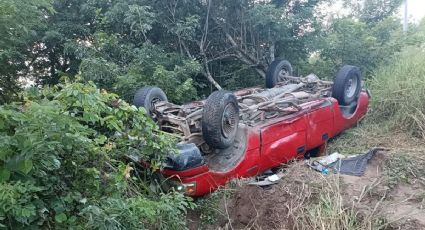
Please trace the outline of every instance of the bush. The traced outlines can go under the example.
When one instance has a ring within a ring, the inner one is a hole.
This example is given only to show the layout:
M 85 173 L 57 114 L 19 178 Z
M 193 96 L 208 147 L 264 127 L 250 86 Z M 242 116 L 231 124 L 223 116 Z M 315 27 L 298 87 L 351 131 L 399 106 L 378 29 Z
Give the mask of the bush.
M 425 49 L 417 47 L 408 47 L 402 52 L 396 55 L 393 60 L 389 65 L 382 66 L 375 71 L 375 75 L 369 83 L 373 98 L 373 109 L 372 118 L 380 121 L 389 122 L 391 126 L 401 128 L 408 131 L 417 136 L 425 138 Z
M 151 162 L 154 170 L 158 168 L 166 155 L 173 151 L 171 138 L 158 130 L 155 124 L 145 115 L 145 111 L 136 108 L 119 99 L 116 95 L 97 89 L 94 84 L 66 83 L 50 88 L 32 89 L 24 94 L 23 101 L 0 106 L 0 226 L 12 229 L 30 226 L 38 226 L 42 228 L 66 228 L 73 227 L 78 229 L 95 228 L 109 229 L 146 228 L 162 229 L 171 226 L 178 228 L 184 227 L 183 215 L 186 209 L 192 206 L 190 200 L 181 194 L 174 192 L 166 194 L 152 192 L 146 179 L 141 179 L 140 173 L 152 173 L 146 170 L 135 175 L 135 167 L 125 161 L 126 154 L 133 154 Z

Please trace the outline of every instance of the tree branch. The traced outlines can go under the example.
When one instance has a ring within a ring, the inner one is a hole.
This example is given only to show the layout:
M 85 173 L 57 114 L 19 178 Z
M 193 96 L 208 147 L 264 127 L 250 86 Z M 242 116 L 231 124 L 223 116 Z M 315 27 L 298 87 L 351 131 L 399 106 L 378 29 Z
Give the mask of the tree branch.
M 247 53 L 242 50 L 237 44 L 233 38 L 228 32 L 224 30 L 225 35 L 227 39 L 235 50 L 236 51 L 236 55 L 238 58 L 240 60 L 246 64 L 251 66 L 255 66 L 254 68 L 259 75 L 265 79 L 266 73 L 265 69 L 260 66 L 259 61 L 251 56 Z
M 211 0 L 208 0 L 208 5 L 206 18 L 205 20 L 204 29 L 201 40 L 199 44 L 200 53 L 202 57 L 203 66 L 203 70 L 202 72 L 209 82 L 214 85 L 214 87 L 218 89 L 218 90 L 222 90 L 222 87 L 215 81 L 210 72 L 208 64 L 209 62 L 207 56 L 205 52 L 205 44 L 207 40 L 208 33 L 209 27 L 209 18 L 210 12 Z
M 218 89 L 218 90 L 222 90 L 222 88 L 214 79 L 211 74 L 209 70 L 208 64 L 206 60 L 206 57 L 205 59 L 204 57 L 203 62 L 204 67 L 202 73 L 207 79 L 210 83 L 214 85 L 214 87 Z

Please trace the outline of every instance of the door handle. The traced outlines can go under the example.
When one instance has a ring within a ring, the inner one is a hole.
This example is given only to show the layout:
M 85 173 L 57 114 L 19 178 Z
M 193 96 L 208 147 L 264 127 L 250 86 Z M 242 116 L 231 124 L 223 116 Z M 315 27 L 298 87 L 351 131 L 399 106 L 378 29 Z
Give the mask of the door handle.
M 297 150 L 297 154 L 301 154 L 305 152 L 305 145 L 298 147 Z

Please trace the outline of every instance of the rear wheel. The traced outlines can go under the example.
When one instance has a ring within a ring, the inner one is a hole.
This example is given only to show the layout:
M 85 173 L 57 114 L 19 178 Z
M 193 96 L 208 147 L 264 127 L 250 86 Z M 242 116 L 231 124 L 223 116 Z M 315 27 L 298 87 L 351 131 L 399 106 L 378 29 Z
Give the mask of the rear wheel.
M 338 100 L 339 105 L 349 105 L 357 100 L 361 90 L 361 80 L 362 78 L 360 70 L 358 67 L 349 65 L 344 65 L 338 72 L 334 81 L 332 92 L 332 97 Z
M 284 81 L 286 76 L 291 76 L 292 74 L 292 66 L 289 61 L 285 60 L 274 60 L 270 65 L 267 71 L 266 76 L 266 87 L 268 88 L 272 88 L 276 86 L 279 83 Z
M 154 104 L 160 101 L 168 101 L 166 95 L 160 88 L 152 86 L 145 86 L 145 87 L 138 89 L 135 94 L 133 101 L 133 105 L 137 107 L 144 107 L 150 116 L 152 116 L 152 112 L 154 108 Z
M 228 147 L 232 145 L 235 139 L 236 133 L 238 128 L 239 120 L 239 111 L 238 104 L 237 100 L 235 96 L 232 92 L 223 90 L 213 92 L 208 98 L 205 104 L 203 109 L 202 124 L 202 131 L 203 137 L 205 141 L 210 147 L 219 149 L 223 149 Z

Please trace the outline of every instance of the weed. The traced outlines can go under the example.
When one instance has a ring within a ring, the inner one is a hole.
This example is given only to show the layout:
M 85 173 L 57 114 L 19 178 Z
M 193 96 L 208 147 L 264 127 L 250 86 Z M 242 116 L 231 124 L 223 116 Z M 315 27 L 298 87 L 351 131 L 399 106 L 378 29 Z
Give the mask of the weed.
M 383 142 L 385 137 L 389 131 L 389 126 L 375 123 L 367 117 L 355 128 L 349 129 L 344 132 L 340 135 L 330 141 L 326 151 L 330 154 L 334 152 L 338 152 L 342 154 L 354 154 L 361 153 L 368 149 L 372 147 L 379 146 L 383 145 Z
M 204 197 L 198 198 L 195 202 L 197 206 L 192 212 L 193 215 L 188 219 L 198 223 L 200 228 L 204 229 L 217 223 L 220 219 L 227 218 L 226 214 L 222 207 L 223 201 L 231 195 L 231 191 L 227 189 L 223 188 L 218 190 L 215 192 L 208 195 Z
M 394 155 L 386 161 L 385 168 L 385 173 L 388 178 L 388 184 L 390 187 L 394 187 L 398 184 L 402 182 L 411 184 L 415 180 L 422 180 L 422 183 L 424 183 L 425 173 L 425 159 L 420 157 L 415 154 L 411 154 L 405 153 L 401 154 L 399 153 Z

